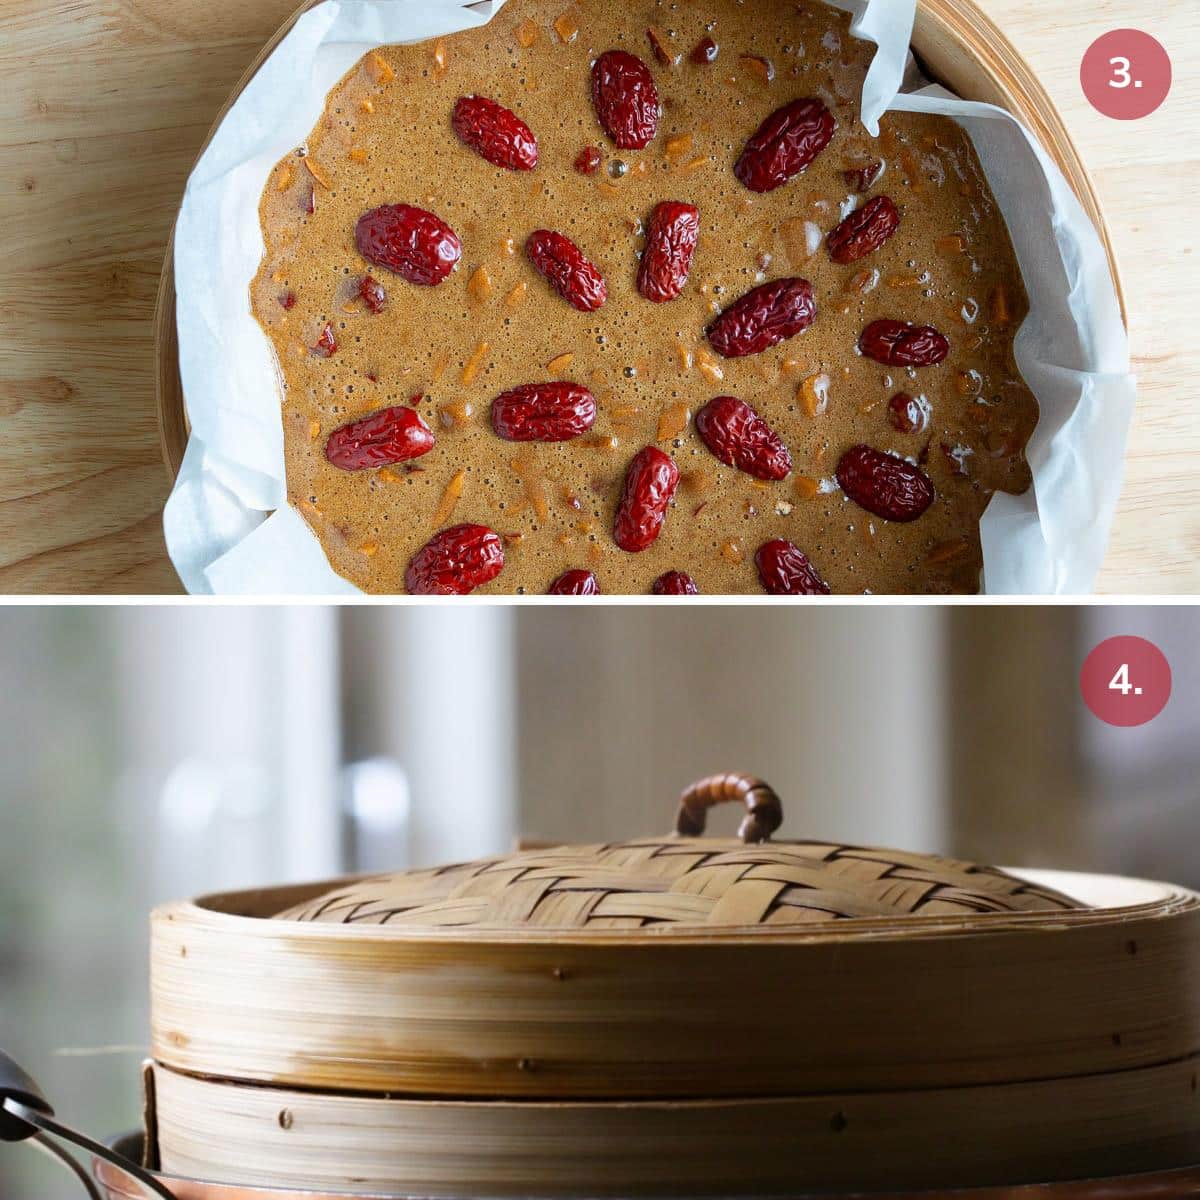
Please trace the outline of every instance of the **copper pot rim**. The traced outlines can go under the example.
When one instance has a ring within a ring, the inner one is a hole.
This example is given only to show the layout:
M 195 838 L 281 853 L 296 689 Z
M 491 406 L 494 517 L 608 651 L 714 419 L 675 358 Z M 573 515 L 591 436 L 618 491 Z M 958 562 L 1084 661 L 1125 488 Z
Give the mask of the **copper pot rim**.
M 1189 1167 L 1129 1175 L 1047 1182 L 902 1192 L 851 1192 L 791 1193 L 786 1200 L 1186 1200 L 1190 1197 L 1200 1198 L 1200 1164 Z M 155 1178 L 182 1200 L 427 1200 L 418 1196 L 402 1193 L 329 1192 L 305 1189 L 264 1187 L 210 1182 L 154 1171 Z M 144 1191 L 133 1179 L 102 1159 L 92 1158 L 93 1175 L 109 1200 L 144 1200 Z M 123 1157 L 140 1158 L 143 1134 L 129 1133 L 109 1139 L 106 1144 Z

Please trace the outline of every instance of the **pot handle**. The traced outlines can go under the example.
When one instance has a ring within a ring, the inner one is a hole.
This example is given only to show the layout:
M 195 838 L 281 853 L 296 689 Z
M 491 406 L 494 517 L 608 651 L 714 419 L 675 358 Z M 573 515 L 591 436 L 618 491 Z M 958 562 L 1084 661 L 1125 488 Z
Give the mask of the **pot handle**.
M 133 1180 L 148 1192 L 165 1200 L 177 1200 L 171 1192 L 150 1174 L 103 1145 L 56 1120 L 52 1109 L 35 1080 L 6 1053 L 0 1048 L 0 1141 L 14 1142 L 27 1140 L 71 1169 L 93 1200 L 100 1200 L 99 1193 L 87 1172 L 71 1155 L 46 1135 L 54 1135 L 108 1162 Z
M 763 780 L 741 773 L 727 773 L 708 776 L 693 783 L 681 793 L 675 831 L 680 836 L 698 837 L 705 832 L 707 809 L 719 803 L 742 802 L 747 811 L 737 831 L 744 843 L 766 842 L 782 823 L 782 807 L 778 794 Z
M 37 1132 L 36 1126 L 20 1118 L 8 1108 L 6 1102 L 10 1099 L 17 1101 L 27 1108 L 54 1117 L 54 1110 L 45 1098 L 38 1084 L 12 1057 L 0 1048 L 0 1141 L 17 1142 L 32 1136 Z

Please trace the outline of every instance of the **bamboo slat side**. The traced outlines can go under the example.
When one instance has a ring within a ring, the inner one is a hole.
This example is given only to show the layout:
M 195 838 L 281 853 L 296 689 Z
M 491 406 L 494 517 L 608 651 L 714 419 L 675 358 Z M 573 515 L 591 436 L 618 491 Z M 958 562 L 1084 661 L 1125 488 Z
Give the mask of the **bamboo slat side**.
M 890 1189 L 998 1185 L 1193 1165 L 1200 1157 L 1200 1104 L 1194 1059 L 1136 1071 L 1000 1087 L 821 1095 L 796 1098 L 656 1103 L 469 1103 L 330 1096 L 201 1080 L 157 1069 L 159 1147 L 164 1171 L 219 1182 L 431 1197 L 788 1196 L 801 1189 Z
M 323 886 L 211 898 L 204 904 L 170 904 L 153 914 L 151 955 L 153 1052 L 160 1061 L 185 1072 L 333 1090 L 421 1095 L 610 1097 L 771 1095 L 1004 1083 L 1134 1069 L 1200 1054 L 1200 908 L 1194 895 L 1160 886 L 1088 876 L 1062 876 L 1062 888 L 1097 901 L 1100 906 L 1056 912 L 879 918 L 721 931 L 693 928 L 490 931 L 270 921 L 238 913 L 265 913 L 323 891 Z

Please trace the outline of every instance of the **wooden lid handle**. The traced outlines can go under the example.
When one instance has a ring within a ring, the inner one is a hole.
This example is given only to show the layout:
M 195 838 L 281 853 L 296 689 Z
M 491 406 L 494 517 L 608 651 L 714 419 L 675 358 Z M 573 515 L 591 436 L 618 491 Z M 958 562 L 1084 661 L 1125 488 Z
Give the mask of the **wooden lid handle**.
M 761 779 L 740 773 L 728 773 L 704 777 L 682 791 L 676 822 L 676 834 L 683 836 L 700 836 L 705 831 L 707 810 L 714 805 L 729 802 L 742 802 L 747 811 L 737 831 L 745 843 L 765 842 L 782 822 L 782 804 L 775 791 Z

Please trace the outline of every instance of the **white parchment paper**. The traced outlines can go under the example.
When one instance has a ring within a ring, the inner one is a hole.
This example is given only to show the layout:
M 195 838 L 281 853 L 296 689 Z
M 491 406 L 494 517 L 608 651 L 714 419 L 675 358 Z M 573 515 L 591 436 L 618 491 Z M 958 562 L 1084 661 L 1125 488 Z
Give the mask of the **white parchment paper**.
M 483 24 L 504 0 L 462 6 L 461 0 L 326 0 L 300 18 L 233 105 L 189 179 L 176 229 L 175 272 L 180 369 L 192 431 L 184 461 L 163 516 L 168 551 L 188 591 L 197 594 L 355 595 L 359 591 L 331 569 L 313 532 L 286 502 L 279 374 L 272 347 L 252 316 L 248 288 L 264 251 L 258 221 L 258 200 L 273 164 L 305 139 L 323 110 L 326 94 L 362 54 L 375 45 L 423 40 Z M 871 134 L 887 108 L 942 113 L 960 121 L 972 139 L 1011 234 L 1032 305 L 1014 343 L 1018 366 L 1039 401 L 1041 417 L 1028 448 L 1034 486 L 1022 496 L 995 495 L 981 521 L 985 591 L 995 594 L 1076 594 L 1090 592 L 1103 555 L 1120 486 L 1124 447 L 1134 396 L 1126 336 L 1102 244 L 1066 181 L 1032 136 L 1007 113 L 990 105 L 961 101 L 937 86 L 901 94 L 916 0 L 829 0 L 852 15 L 852 33 L 879 46 L 864 84 L 861 114 Z

